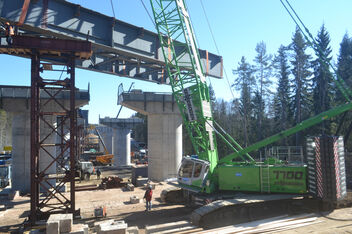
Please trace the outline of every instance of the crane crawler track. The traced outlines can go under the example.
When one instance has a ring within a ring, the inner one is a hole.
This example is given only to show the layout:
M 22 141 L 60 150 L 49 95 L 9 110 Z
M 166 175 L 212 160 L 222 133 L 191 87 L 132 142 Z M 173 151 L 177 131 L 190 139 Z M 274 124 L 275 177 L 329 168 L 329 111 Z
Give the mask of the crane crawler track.
M 273 195 L 249 195 L 239 198 L 224 200 L 218 200 L 201 207 L 193 211 L 191 215 L 191 220 L 192 224 L 206 229 L 215 228 L 223 226 L 231 225 L 263 219 L 286 214 L 297 214 L 322 211 L 327 206 L 324 206 L 322 201 L 306 196 L 284 195 L 275 194 Z

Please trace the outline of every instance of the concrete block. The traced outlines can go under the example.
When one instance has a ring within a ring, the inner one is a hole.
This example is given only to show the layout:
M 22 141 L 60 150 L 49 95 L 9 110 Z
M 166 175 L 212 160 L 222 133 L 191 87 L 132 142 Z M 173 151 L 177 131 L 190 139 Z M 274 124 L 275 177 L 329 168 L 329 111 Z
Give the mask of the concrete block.
M 111 225 L 115 222 L 112 218 L 111 220 L 107 220 L 94 222 L 94 227 L 96 232 L 98 233 L 100 230 L 100 226 L 103 225 Z
M 131 196 L 130 199 L 130 203 L 135 204 L 141 203 L 140 202 L 140 198 L 139 198 L 136 196 Z
M 46 225 L 46 233 L 49 234 L 59 234 L 60 232 L 60 221 L 58 220 L 50 220 L 49 222 L 49 219 Z
M 132 177 L 132 182 L 135 186 L 136 184 L 136 179 L 141 176 L 142 177 L 148 177 L 148 166 L 144 165 L 136 165 L 132 166 L 132 174 L 131 179 Z
M 0 205 L 0 211 L 2 211 L 6 210 L 6 209 L 5 205 Z
M 99 229 L 98 234 L 126 234 L 127 232 L 127 224 L 123 221 L 115 221 L 111 224 L 106 223 L 100 224 L 100 225 Z
M 72 234 L 88 234 L 88 225 L 84 224 L 76 224 L 72 225 L 72 227 L 71 232 L 68 233 Z
M 133 227 L 128 227 L 126 231 L 127 233 L 128 234 L 139 234 L 139 230 L 137 226 L 131 226 Z
M 59 222 L 59 228 L 60 232 L 65 232 L 67 233 L 71 231 L 73 222 L 73 214 L 51 214 L 47 222 L 49 223 L 52 222 Z
M 61 215 L 60 224 L 60 232 L 70 232 L 72 228 L 73 222 L 73 214 L 63 214 Z
M 128 183 L 126 187 L 128 189 L 126 190 L 133 191 L 134 191 L 134 187 L 135 188 L 133 184 L 129 183 Z

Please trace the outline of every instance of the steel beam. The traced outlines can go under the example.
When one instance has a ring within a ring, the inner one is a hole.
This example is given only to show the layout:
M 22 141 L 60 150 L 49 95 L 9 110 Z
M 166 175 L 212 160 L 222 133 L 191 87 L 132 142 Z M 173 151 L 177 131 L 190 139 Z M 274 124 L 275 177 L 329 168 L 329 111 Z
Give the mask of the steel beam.
M 18 28 L 20 33 L 40 35 L 65 39 L 73 39 L 88 40 L 92 43 L 93 55 L 91 60 L 80 61 L 76 59 L 76 66 L 80 68 L 126 77 L 162 83 L 168 83 L 167 73 L 164 70 L 165 64 L 157 33 L 155 33 L 102 14 L 69 2 L 63 0 L 37 1 L 30 2 L 23 25 Z M 19 22 L 22 11 L 23 0 L 0 0 L 0 22 L 9 21 L 14 24 Z M 208 52 L 204 50 L 200 50 L 203 69 L 210 76 L 218 78 L 222 78 L 222 57 Z M 49 61 L 64 62 L 59 59 L 41 57 Z M 177 49 L 180 53 L 183 49 L 183 47 Z M 2 45 L 7 44 L 3 38 Z

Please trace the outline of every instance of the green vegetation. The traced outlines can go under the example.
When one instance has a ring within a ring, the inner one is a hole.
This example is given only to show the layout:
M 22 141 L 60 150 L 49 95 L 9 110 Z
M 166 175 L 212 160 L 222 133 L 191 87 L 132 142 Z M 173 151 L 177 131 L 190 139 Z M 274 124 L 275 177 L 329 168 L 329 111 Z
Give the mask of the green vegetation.
M 228 101 L 217 99 L 211 86 L 210 91 L 211 101 L 214 119 L 240 144 L 245 147 L 294 126 L 299 123 L 320 113 L 347 102 L 336 86 L 330 73 L 321 59 L 308 53 L 308 43 L 297 28 L 293 34 L 292 41 L 289 45 L 281 45 L 274 56 L 267 54 L 265 42 L 260 41 L 255 48 L 257 54 L 252 64 L 243 56 L 233 71 L 234 77 L 232 85 L 239 93 L 239 97 L 233 100 Z M 352 130 L 352 113 L 346 111 L 344 115 L 338 116 L 276 142 L 272 145 L 291 145 L 304 146 L 304 140 L 306 136 L 323 134 L 344 136 L 347 149 L 352 151 L 352 141 L 350 137 Z M 324 54 L 328 61 L 335 65 L 339 75 L 351 89 L 352 83 L 352 39 L 346 34 L 342 40 L 337 60 L 331 55 L 330 38 L 328 31 L 323 24 L 315 38 L 320 48 L 320 53 Z M 227 155 L 233 151 L 225 144 L 218 143 L 219 157 Z M 192 154 L 192 148 L 188 141 L 184 141 L 185 149 L 185 154 Z M 259 152 L 251 152 L 252 156 L 259 157 Z M 217 142 L 223 142 L 219 138 Z

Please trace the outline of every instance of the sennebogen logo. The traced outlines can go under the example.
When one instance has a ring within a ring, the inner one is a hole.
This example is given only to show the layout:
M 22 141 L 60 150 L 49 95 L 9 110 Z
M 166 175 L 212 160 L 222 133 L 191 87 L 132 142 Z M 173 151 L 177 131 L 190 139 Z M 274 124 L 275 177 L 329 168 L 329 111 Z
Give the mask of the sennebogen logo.
M 195 112 L 193 103 L 191 97 L 191 92 L 188 87 L 183 90 L 184 96 L 184 101 L 186 105 L 188 114 L 189 121 L 196 121 L 197 119 L 196 114 Z

